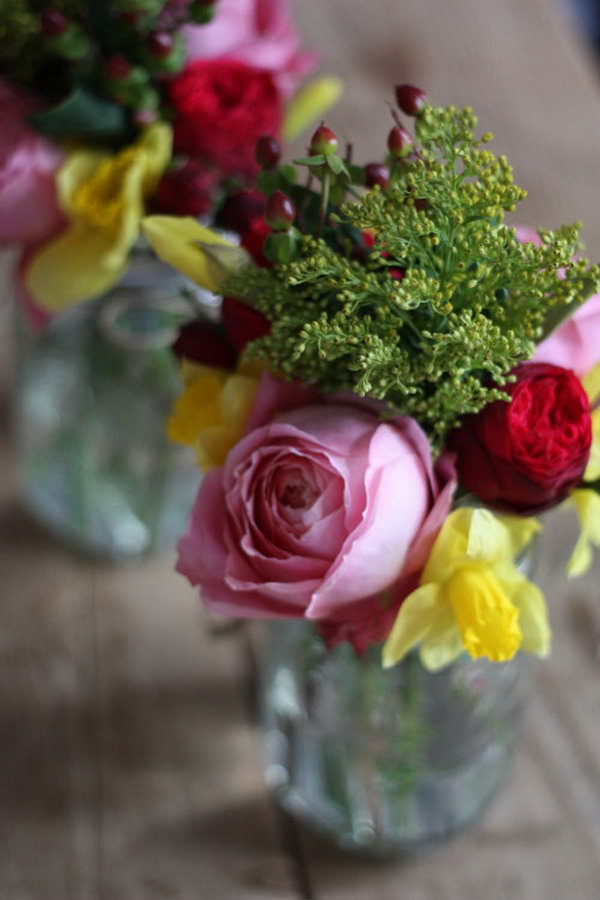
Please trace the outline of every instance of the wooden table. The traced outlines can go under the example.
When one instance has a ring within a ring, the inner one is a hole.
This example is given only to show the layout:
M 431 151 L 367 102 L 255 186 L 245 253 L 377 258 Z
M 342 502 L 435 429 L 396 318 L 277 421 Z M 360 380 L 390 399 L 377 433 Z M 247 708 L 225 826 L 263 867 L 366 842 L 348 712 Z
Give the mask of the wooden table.
M 164 558 L 125 568 L 102 567 L 69 555 L 32 523 L 18 505 L 12 455 L 3 447 L 0 486 L 0 894 L 3 900 L 429 900 L 600 900 L 600 561 L 585 580 L 568 584 L 561 573 L 572 531 L 566 517 L 556 517 L 544 544 L 543 581 L 551 598 L 556 639 L 552 659 L 539 666 L 526 735 L 511 781 L 479 827 L 428 858 L 412 864 L 371 865 L 346 858 L 289 827 L 274 810 L 262 785 L 258 741 L 249 712 L 247 655 L 240 632 L 215 636 L 192 592 Z M 520 221 L 551 226 L 576 218 L 585 219 L 588 247 L 597 251 L 600 241 L 600 148 L 598 88 L 592 59 L 551 0 L 297 0 L 297 13 L 308 43 L 321 49 L 325 69 L 344 76 L 347 95 L 330 122 L 339 132 L 352 128 L 358 157 L 380 157 L 392 82 L 407 81 L 424 86 L 435 101 L 472 104 L 515 166 L 518 181 L 530 191 Z

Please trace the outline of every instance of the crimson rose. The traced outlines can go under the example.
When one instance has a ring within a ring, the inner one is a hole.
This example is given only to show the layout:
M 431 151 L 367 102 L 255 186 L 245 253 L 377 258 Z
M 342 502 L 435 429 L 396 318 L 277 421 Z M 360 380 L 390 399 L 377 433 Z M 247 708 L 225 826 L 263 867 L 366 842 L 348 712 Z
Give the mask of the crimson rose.
M 510 402 L 496 401 L 485 407 L 479 414 L 465 417 L 462 427 L 451 436 L 451 446 L 457 453 L 457 467 L 461 484 L 487 504 L 500 510 L 528 515 L 538 513 L 561 502 L 581 480 L 590 454 L 592 431 L 589 400 L 581 384 L 572 371 L 546 363 L 525 363 L 515 368 L 516 382 L 505 387 L 511 398 Z
M 280 94 L 271 74 L 234 59 L 196 60 L 190 64 L 170 83 L 170 100 L 176 113 L 173 123 L 175 151 L 210 161 L 224 173 L 253 174 L 257 167 L 254 157 L 254 150 L 257 139 L 264 133 L 277 135 L 281 126 L 282 111 Z

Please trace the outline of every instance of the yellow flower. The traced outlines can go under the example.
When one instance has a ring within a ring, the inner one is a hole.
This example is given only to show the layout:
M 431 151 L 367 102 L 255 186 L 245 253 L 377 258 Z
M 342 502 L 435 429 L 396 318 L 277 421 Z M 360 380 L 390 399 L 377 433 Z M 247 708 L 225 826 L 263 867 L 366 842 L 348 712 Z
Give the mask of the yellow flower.
M 466 508 L 454 510 L 446 520 L 434 544 L 417 589 L 405 599 L 383 649 L 383 665 L 391 667 L 419 644 L 421 659 L 426 668 L 436 671 L 466 650 L 473 658 L 485 657 L 498 662 L 511 659 L 520 648 L 543 656 L 548 652 L 550 635 L 544 600 L 540 591 L 519 570 L 514 560 L 531 540 L 540 527 L 536 520 L 507 517 L 500 519 L 487 510 Z
M 299 90 L 290 101 L 286 110 L 282 130 L 282 134 L 285 141 L 291 141 L 297 137 L 314 121 L 320 119 L 339 99 L 343 90 L 343 82 L 338 78 L 330 76 L 326 76 L 313 79 Z
M 575 506 L 581 530 L 580 535 L 566 567 L 568 577 L 573 578 L 585 574 L 589 569 L 593 561 L 592 544 L 600 549 L 600 494 L 591 489 L 582 489 L 572 492 L 568 502 Z
M 242 437 L 252 406 L 262 368 L 261 364 L 254 362 L 240 363 L 236 372 L 229 372 L 219 368 L 196 366 L 186 371 L 187 385 L 177 401 L 167 425 L 167 434 L 171 440 L 194 447 L 200 467 L 206 471 L 223 464 L 229 451 Z
M 27 287 L 39 304 L 49 311 L 56 312 L 78 302 L 103 293 L 118 281 L 126 268 L 129 253 L 138 237 L 145 199 L 153 192 L 170 157 L 172 136 L 170 127 L 163 123 L 154 123 L 146 128 L 136 143 L 114 154 L 98 149 L 77 149 L 71 152 L 57 175 L 57 189 L 60 206 L 69 221 L 67 228 L 55 239 L 43 246 L 33 259 L 26 276 Z
M 221 282 L 227 275 L 251 264 L 251 258 L 244 249 L 228 241 L 216 232 L 201 225 L 196 219 L 189 217 L 161 216 L 150 216 L 145 218 L 142 224 L 144 233 L 157 255 L 164 261 L 207 290 L 218 293 Z

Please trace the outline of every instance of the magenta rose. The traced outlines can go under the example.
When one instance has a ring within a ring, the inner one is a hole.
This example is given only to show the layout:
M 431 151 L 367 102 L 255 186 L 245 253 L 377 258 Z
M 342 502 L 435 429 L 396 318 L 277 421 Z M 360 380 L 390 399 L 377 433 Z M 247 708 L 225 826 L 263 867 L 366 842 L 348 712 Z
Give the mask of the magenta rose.
M 299 37 L 292 18 L 287 0 L 219 0 L 214 19 L 206 25 L 187 27 L 186 32 L 189 61 L 225 58 L 238 60 L 254 68 L 269 72 L 274 79 L 281 94 L 286 98 L 296 89 L 302 79 L 314 68 L 316 61 L 315 55 L 301 52 Z
M 210 610 L 221 614 L 248 617 L 306 617 L 324 628 L 330 644 L 345 638 L 361 649 L 372 640 L 381 641 L 388 631 L 404 594 L 399 590 L 424 563 L 434 538 L 451 506 L 455 474 L 448 460 L 434 472 L 426 437 L 415 421 L 404 417 L 385 423 L 370 409 L 338 402 L 311 403 L 282 412 L 260 425 L 261 413 L 287 405 L 298 386 L 280 385 L 267 375 L 259 388 L 252 429 L 231 451 L 224 466 L 208 474 L 199 490 L 188 532 L 180 542 L 178 570 L 199 588 Z
M 547 363 L 573 370 L 580 378 L 600 362 L 600 294 L 595 294 L 580 306 L 571 317 L 559 326 L 547 339 L 540 343 L 532 361 Z M 532 242 L 539 246 L 541 240 L 537 232 L 530 228 L 518 227 L 516 231 L 518 239 L 522 242 Z
M 27 116 L 36 109 L 36 104 L 0 77 L 0 243 L 29 244 L 45 239 L 64 224 L 63 217 L 58 207 L 55 186 L 55 174 L 62 160 L 62 153 L 57 147 L 31 129 L 27 123 Z

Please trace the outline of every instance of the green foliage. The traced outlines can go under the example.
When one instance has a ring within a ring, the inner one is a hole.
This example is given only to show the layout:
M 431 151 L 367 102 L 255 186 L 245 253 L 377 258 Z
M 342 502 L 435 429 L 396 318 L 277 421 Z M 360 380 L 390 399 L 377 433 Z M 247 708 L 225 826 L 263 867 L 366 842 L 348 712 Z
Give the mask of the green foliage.
M 578 225 L 540 232 L 542 246 L 519 243 L 514 230 L 502 223 L 505 212 L 513 210 L 526 193 L 514 184 L 511 169 L 503 155 L 497 158 L 482 146 L 492 135 L 474 139 L 475 117 L 470 109 L 427 107 L 417 121 L 418 153 L 394 166 L 389 190 L 374 189 L 328 213 L 328 219 L 317 228 L 312 215 L 297 259 L 270 270 L 257 270 L 232 279 L 225 290 L 247 300 L 272 321 L 271 334 L 252 345 L 251 352 L 288 378 L 299 378 L 328 392 L 350 390 L 385 401 L 391 409 L 416 417 L 438 447 L 463 414 L 476 412 L 492 400 L 508 396 L 501 389 L 510 379 L 510 369 L 532 356 L 536 343 L 600 285 L 600 268 L 572 258 L 579 248 Z M 360 235 L 367 230 L 375 234 L 373 247 L 365 252 Z M 305 206 L 315 208 L 314 192 Z M 294 200 L 301 211 L 303 203 L 297 193 Z

